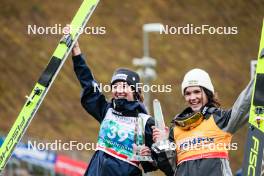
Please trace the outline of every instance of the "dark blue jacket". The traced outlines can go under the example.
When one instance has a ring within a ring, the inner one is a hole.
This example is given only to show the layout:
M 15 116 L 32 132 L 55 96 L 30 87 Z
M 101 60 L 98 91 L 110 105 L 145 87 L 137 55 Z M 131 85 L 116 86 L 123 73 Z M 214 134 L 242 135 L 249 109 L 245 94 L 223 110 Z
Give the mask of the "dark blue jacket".
M 107 101 L 104 95 L 100 92 L 96 82 L 90 70 L 87 66 L 83 55 L 79 55 L 73 57 L 74 70 L 80 83 L 83 90 L 81 98 L 81 103 L 85 110 L 97 120 L 101 124 L 105 116 L 108 109 L 113 107 L 112 103 Z M 132 176 L 137 176 L 141 175 L 141 170 L 134 166 L 124 161 L 118 159 L 102 151 L 96 151 L 91 160 L 85 174 L 87 176 Z M 137 113 L 147 113 L 142 103 L 136 102 L 126 105 L 126 109 L 122 112 L 124 116 L 127 114 L 131 115 Z M 152 136 L 152 131 L 151 126 L 153 126 L 154 122 L 153 118 L 149 118 L 145 126 L 145 144 L 150 148 L 153 143 Z M 140 162 L 145 172 L 156 170 L 154 166 L 148 162 Z

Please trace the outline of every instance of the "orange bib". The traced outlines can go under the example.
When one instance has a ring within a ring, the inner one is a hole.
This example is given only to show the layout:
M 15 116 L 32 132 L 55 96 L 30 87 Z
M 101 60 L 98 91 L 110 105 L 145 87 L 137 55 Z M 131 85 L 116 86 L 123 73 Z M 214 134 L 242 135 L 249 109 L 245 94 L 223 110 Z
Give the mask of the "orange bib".
M 174 138 L 177 145 L 177 165 L 181 164 L 182 162 L 190 160 L 194 160 L 206 158 L 224 158 L 228 159 L 228 150 L 230 146 L 232 135 L 229 133 L 222 131 L 216 124 L 212 115 L 207 121 L 205 118 L 201 124 L 191 130 L 183 130 L 176 126 L 173 130 L 174 132 Z

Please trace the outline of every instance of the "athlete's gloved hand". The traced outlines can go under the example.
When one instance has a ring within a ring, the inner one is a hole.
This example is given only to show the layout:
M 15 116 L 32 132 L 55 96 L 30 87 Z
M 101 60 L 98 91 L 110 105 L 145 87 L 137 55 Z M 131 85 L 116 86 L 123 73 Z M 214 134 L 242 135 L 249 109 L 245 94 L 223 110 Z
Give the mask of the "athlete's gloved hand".
M 72 55 L 75 56 L 82 54 L 81 53 L 81 52 L 78 41 L 77 40 L 72 49 Z M 71 26 L 68 24 L 63 28 L 63 32 L 64 36 L 65 36 L 69 35 L 71 30 Z

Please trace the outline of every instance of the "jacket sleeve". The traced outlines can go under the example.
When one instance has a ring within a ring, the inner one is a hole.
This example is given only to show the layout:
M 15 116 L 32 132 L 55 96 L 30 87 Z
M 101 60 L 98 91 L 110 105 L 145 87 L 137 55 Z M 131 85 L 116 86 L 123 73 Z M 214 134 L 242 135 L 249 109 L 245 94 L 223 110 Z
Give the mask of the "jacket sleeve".
M 145 127 L 145 145 L 150 148 L 151 148 L 151 147 L 154 142 L 152 138 L 153 131 L 151 127 L 155 125 L 154 119 L 151 116 L 147 121 Z M 158 169 L 156 165 L 155 164 L 150 162 L 143 161 L 141 162 L 140 162 L 145 173 L 148 172 L 154 171 Z
M 85 60 L 83 55 L 81 54 L 82 55 L 73 56 L 73 65 L 75 73 L 81 85 L 82 89 L 81 99 L 81 103 L 85 110 L 97 120 L 101 123 L 104 117 L 109 106 L 108 102 L 106 100 L 105 96 L 101 93 L 97 83 L 94 78 L 90 70 L 86 64 Z
M 177 169 L 175 168 L 177 167 L 176 162 L 177 159 L 176 152 L 175 148 L 170 148 L 170 150 L 161 151 L 158 153 L 152 150 L 152 155 L 159 169 L 167 176 L 173 176 Z M 175 143 L 173 132 L 174 127 L 173 125 L 170 129 L 170 131 L 168 139 L 170 142 L 174 142 Z
M 251 99 L 254 81 L 252 79 L 249 84 L 247 86 L 241 93 L 233 105 L 231 109 L 227 110 L 221 110 L 217 111 L 214 117 L 215 121 L 219 128 L 227 132 L 234 133 L 242 126 L 248 121 Z

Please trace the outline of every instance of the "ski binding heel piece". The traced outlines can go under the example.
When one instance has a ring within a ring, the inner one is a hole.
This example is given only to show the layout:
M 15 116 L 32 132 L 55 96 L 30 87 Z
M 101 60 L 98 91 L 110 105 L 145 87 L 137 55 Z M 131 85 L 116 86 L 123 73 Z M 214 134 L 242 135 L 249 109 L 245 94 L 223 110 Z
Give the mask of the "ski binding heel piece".
M 264 108 L 260 107 L 257 107 L 255 110 L 256 115 L 257 113 L 256 121 L 258 125 L 259 128 L 260 126 L 261 121 L 263 121 L 264 119 L 264 117 L 259 116 L 264 113 Z
M 34 93 L 32 97 L 26 95 L 25 97 L 26 97 L 28 101 L 26 105 L 27 106 L 32 102 L 34 97 L 36 96 L 34 95 L 40 95 L 41 93 L 41 89 L 37 88 L 35 88 L 34 91 Z

